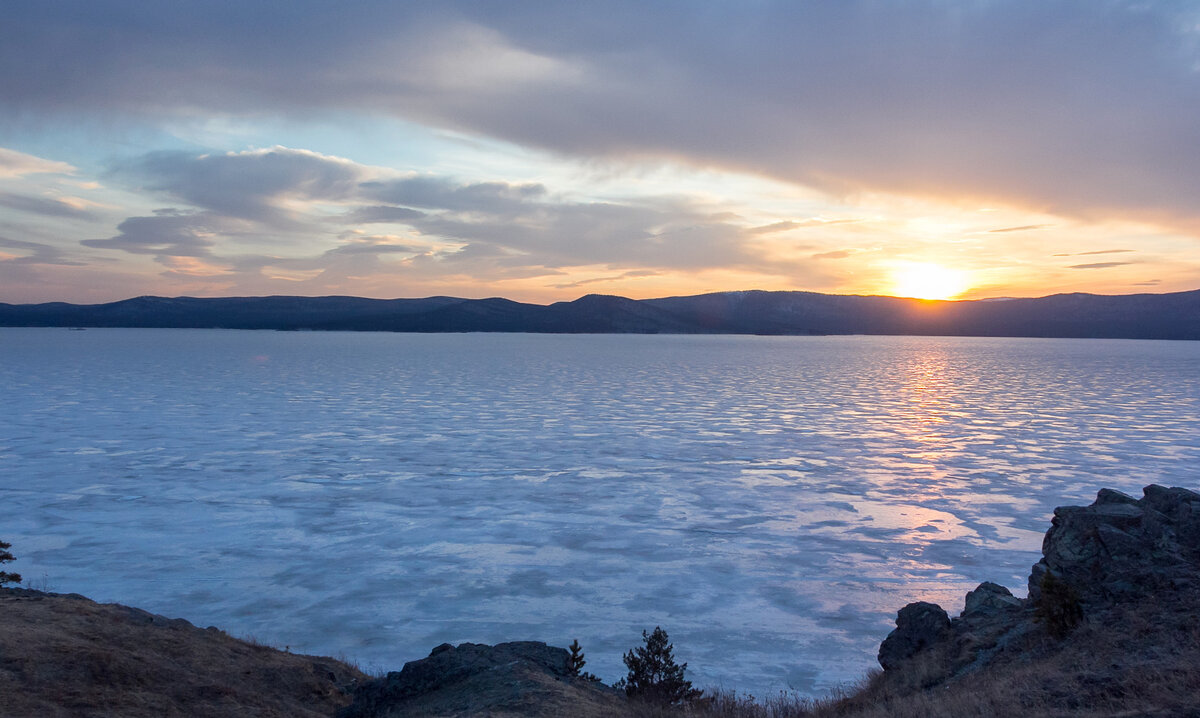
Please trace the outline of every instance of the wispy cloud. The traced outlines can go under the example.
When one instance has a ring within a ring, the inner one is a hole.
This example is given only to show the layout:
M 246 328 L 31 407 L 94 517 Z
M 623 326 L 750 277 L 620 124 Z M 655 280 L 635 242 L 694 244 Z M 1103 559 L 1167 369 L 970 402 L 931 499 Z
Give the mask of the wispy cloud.
M 565 283 L 549 285 L 556 289 L 566 289 L 577 288 L 593 284 L 602 283 L 608 283 L 628 279 L 655 276 L 659 273 L 651 270 L 635 270 L 615 275 L 591 278 Z
M 1066 268 L 1071 269 L 1082 270 L 1097 269 L 1102 269 L 1128 265 L 1133 263 L 1127 262 L 1104 262 L 1102 263 L 1096 263 L 1073 265 Z
M 46 216 L 85 219 L 94 218 L 93 213 L 76 203 L 58 198 L 34 196 L 20 193 L 0 192 L 0 206 Z
M 0 146 L 0 178 L 6 178 L 19 177 L 24 175 L 49 173 L 70 174 L 75 172 L 75 168 L 71 165 L 64 162 L 45 159 L 6 148 Z M 0 68 L 5 67 L 1 63 Z
M 801 221 L 787 220 L 752 228 L 748 231 L 753 234 L 768 234 L 812 227 L 825 227 L 860 222 L 856 219 L 836 219 L 830 220 L 819 218 L 811 218 Z
M 1105 250 L 1099 250 L 1069 253 L 1059 253 L 1052 255 L 1056 257 L 1081 256 L 1101 255 L 1121 253 L 1130 253 L 1136 251 L 1132 249 L 1109 249 Z
M 400 207 L 388 205 L 372 205 L 358 208 L 339 216 L 328 218 L 330 222 L 349 225 L 383 223 L 397 223 L 404 224 L 424 217 L 425 213 L 406 207 Z
M 1044 224 L 1035 224 L 1031 225 L 1025 225 L 1012 227 L 1008 227 L 989 230 L 990 233 L 1003 233 L 1016 232 L 1031 231 L 1045 228 L 1051 226 Z
M 31 265 L 40 264 L 66 266 L 85 266 L 85 263 L 69 259 L 61 249 L 47 244 L 0 237 L 0 247 L 22 251 L 27 254 L 13 255 L 0 261 L 12 265 L 26 264 Z

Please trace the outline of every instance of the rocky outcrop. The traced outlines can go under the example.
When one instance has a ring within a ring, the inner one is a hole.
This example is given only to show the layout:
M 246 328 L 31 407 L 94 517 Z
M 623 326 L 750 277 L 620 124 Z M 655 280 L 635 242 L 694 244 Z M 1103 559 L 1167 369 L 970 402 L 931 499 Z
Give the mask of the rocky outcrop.
M 1192 585 L 1200 563 L 1200 494 L 1183 488 L 1168 488 L 1152 485 L 1145 488 L 1143 498 L 1138 500 L 1117 491 L 1106 489 L 1100 491 L 1095 502 L 1088 507 L 1062 507 L 1055 509 L 1052 525 L 1043 542 L 1043 559 L 1035 565 L 1029 581 L 1030 599 L 1038 601 L 1043 574 L 1050 572 L 1073 588 L 1085 604 L 1127 600 L 1153 592 Z
M 443 644 L 435 648 L 427 658 L 406 663 L 402 670 L 364 684 L 355 692 L 353 704 L 338 713 L 338 718 L 375 718 L 409 716 L 559 716 L 604 716 L 617 714 L 624 702 L 622 694 L 595 682 L 572 676 L 568 668 L 568 651 L 539 642 L 523 641 L 490 645 L 466 643 L 455 646 Z
M 896 629 L 882 642 L 878 658 L 886 673 L 905 670 L 915 657 L 924 656 L 922 684 L 932 685 L 980 670 L 1002 656 L 1028 650 L 1047 635 L 1046 616 L 1056 614 L 1042 603 L 1066 600 L 1075 601 L 1085 620 L 1152 596 L 1155 602 L 1170 603 L 1173 596 L 1194 593 L 1200 585 L 1200 494 L 1190 490 L 1150 485 L 1140 500 L 1110 489 L 1102 489 L 1089 507 L 1058 507 L 1043 542 L 1043 558 L 1033 566 L 1029 580 L 1029 598 L 1016 599 L 1007 588 L 987 581 L 966 595 L 964 611 L 952 620 L 938 605 L 922 602 L 910 604 L 898 612 Z M 1054 596 L 1042 596 L 1043 585 L 1056 585 Z

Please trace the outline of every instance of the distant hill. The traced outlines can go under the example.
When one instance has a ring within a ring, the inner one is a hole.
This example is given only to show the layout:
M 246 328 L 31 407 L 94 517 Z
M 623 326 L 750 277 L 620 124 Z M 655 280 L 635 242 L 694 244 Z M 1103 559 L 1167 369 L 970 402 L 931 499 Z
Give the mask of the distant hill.
M 424 332 L 647 333 L 806 335 L 845 334 L 1181 339 L 1200 340 L 1200 290 L 1179 293 L 1122 295 L 1062 294 L 1030 299 L 935 301 L 877 296 L 833 295 L 808 292 L 743 291 L 643 300 L 592 294 L 573 301 L 540 306 L 498 298 L 466 299 L 447 297 L 384 300 L 342 296 L 194 298 L 141 297 L 94 306 L 59 303 L 16 305 L 0 303 L 0 326 L 205 328 Z

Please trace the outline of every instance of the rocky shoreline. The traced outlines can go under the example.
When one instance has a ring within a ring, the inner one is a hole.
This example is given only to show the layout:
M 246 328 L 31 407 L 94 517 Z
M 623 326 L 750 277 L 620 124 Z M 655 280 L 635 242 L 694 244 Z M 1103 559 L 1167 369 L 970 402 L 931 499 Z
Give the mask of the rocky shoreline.
M 1046 715 L 1200 716 L 1200 541 L 1200 494 L 1187 489 L 1149 485 L 1140 500 L 1111 489 L 1101 489 L 1093 505 L 1058 507 L 1043 541 L 1043 557 L 1030 569 L 1028 598 L 1018 599 L 1002 586 L 985 582 L 967 595 L 963 612 L 952 620 L 940 606 L 919 601 L 899 610 L 896 629 L 882 642 L 878 658 L 885 671 L 850 702 L 902 705 L 935 692 L 963 693 L 1008 677 L 1014 694 L 1008 704 L 1036 714 L 1039 701 Z
M 1016 598 L 1004 587 L 986 581 L 967 595 L 963 612 L 953 619 L 938 605 L 918 601 L 899 610 L 896 629 L 880 644 L 880 671 L 852 692 L 819 701 L 795 700 L 763 704 L 721 695 L 682 709 L 683 714 L 762 717 L 1023 715 L 1200 716 L 1200 493 L 1151 485 L 1140 499 L 1104 488 L 1089 507 L 1058 507 L 1043 543 L 1043 558 L 1031 569 L 1028 598 Z M 535 642 L 445 645 L 383 677 L 372 678 L 337 660 L 293 654 L 231 638 L 220 631 L 118 605 L 99 605 L 81 596 L 44 593 L 25 589 L 0 589 L 0 715 L 27 716 L 337 716 L 341 718 L 398 718 L 404 716 L 615 716 L 668 714 L 630 703 L 619 690 L 573 675 L 566 650 Z
M 1116 607 L 1153 597 L 1159 600 L 1200 591 L 1200 494 L 1186 489 L 1146 486 L 1141 500 L 1114 490 L 1102 488 L 1092 506 L 1057 508 L 1043 543 L 1043 558 L 1033 566 L 1028 581 L 1028 598 L 1018 600 L 1004 587 L 987 581 L 967 594 L 963 613 L 953 621 L 939 605 L 922 602 L 912 603 L 898 611 L 897 627 L 882 643 L 878 658 L 885 671 L 902 669 L 908 659 L 928 649 L 950 643 L 976 648 L 965 651 L 971 662 L 946 665 L 947 680 L 982 669 L 1023 636 L 1049 632 L 1067 634 L 1087 616 L 1094 617 Z M 1053 596 L 1045 589 L 1058 586 Z

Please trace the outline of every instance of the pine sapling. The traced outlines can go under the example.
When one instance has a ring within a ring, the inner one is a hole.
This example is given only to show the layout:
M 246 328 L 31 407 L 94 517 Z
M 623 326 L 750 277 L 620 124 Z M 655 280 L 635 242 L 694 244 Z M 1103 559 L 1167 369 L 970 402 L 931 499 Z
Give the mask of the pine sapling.
M 581 647 L 577 639 L 574 639 L 571 645 L 568 647 L 570 652 L 567 668 L 571 675 L 591 681 L 599 681 L 598 677 L 588 672 L 583 672 L 582 668 L 587 664 Z
M 661 705 L 683 705 L 696 700 L 702 695 L 702 691 L 694 688 L 684 677 L 687 664 L 676 665 L 673 655 L 673 648 L 665 631 L 657 626 L 652 633 L 643 632 L 644 646 L 633 649 L 624 655 L 623 660 L 629 673 L 616 684 L 616 688 L 623 688 L 629 697 Z
M 7 583 L 19 583 L 23 580 L 19 574 L 0 571 L 0 587 L 2 587 Z M 11 544 L 0 541 L 0 564 L 10 562 L 15 558 L 7 549 L 11 548 Z

